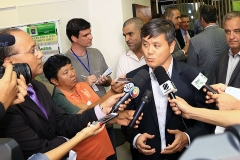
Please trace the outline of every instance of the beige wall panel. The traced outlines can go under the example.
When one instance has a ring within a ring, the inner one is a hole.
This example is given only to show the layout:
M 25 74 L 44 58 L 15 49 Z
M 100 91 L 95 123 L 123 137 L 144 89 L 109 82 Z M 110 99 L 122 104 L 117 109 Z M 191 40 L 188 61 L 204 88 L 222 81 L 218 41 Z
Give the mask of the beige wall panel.
M 61 42 L 63 50 L 63 53 L 67 50 L 69 49 L 70 43 L 65 33 L 66 27 L 67 22 L 72 18 L 79 17 L 89 20 L 88 4 L 86 0 L 74 0 L 72 1 L 65 1 L 54 3 L 50 3 L 35 5 L 23 6 L 19 7 L 19 20 L 20 24 L 22 24 L 41 21 L 55 19 L 60 19 L 59 23 L 60 31 Z
M 125 43 L 124 38 L 122 34 L 122 24 L 123 26 L 122 10 L 121 1 L 117 0 L 102 0 L 98 1 L 94 0 L 91 0 L 91 4 L 89 5 L 91 9 L 91 16 L 90 14 L 92 25 L 93 41 L 94 47 L 98 48 L 104 55 L 106 61 L 109 67 L 114 68 L 114 71 L 111 76 L 113 79 L 115 76 L 115 70 L 117 63 L 118 58 L 121 54 L 125 52 Z
M 18 12 L 17 7 L 3 7 L 5 8 L 0 8 L 0 28 L 6 26 L 10 26 L 17 25 L 19 23 L 18 18 Z

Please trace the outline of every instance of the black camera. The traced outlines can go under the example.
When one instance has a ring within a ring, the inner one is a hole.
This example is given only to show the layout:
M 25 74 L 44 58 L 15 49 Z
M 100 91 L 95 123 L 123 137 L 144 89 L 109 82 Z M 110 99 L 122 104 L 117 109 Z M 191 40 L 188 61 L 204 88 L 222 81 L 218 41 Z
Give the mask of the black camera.
M 15 63 L 17 64 L 13 64 L 13 72 L 14 70 L 17 74 L 18 79 L 19 78 L 21 74 L 22 74 L 26 81 L 26 84 L 30 83 L 32 78 L 32 75 L 31 70 L 28 64 L 26 63 Z M 5 67 L 1 66 L 0 67 L 0 78 L 2 78 L 5 72 Z

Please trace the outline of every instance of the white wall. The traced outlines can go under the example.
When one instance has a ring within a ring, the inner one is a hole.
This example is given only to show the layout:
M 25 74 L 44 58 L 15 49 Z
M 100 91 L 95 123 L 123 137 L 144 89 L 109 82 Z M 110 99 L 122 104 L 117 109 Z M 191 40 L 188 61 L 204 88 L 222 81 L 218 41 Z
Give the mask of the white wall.
M 93 47 L 98 48 L 103 54 L 109 67 L 115 68 L 117 63 L 118 57 L 126 50 L 124 38 L 122 35 L 122 26 L 123 22 L 133 16 L 132 11 L 132 3 L 141 4 L 141 5 L 150 6 L 150 0 L 82 0 L 36 0 L 32 1 L 28 0 L 1 0 L 0 13 L 0 28 L 8 26 L 15 26 L 17 25 L 55 19 L 60 19 L 59 23 L 60 29 L 61 42 L 62 46 L 64 52 L 68 50 L 70 46 L 70 43 L 65 33 L 65 28 L 68 21 L 72 18 L 83 18 L 90 22 L 92 26 L 93 42 Z M 111 76 L 114 77 L 115 73 Z
M 92 27 L 92 31 L 94 36 L 93 39 L 93 45 L 94 47 L 99 49 L 104 55 L 106 61 L 109 67 L 111 67 L 115 69 L 117 62 L 118 57 L 125 51 L 125 43 L 124 39 L 122 35 L 122 26 L 123 22 L 122 13 L 122 6 L 121 1 L 117 0 L 108 0 L 107 3 L 103 3 L 103 0 L 90 0 L 90 16 Z M 112 75 L 112 78 L 116 77 L 115 76 L 115 71 Z

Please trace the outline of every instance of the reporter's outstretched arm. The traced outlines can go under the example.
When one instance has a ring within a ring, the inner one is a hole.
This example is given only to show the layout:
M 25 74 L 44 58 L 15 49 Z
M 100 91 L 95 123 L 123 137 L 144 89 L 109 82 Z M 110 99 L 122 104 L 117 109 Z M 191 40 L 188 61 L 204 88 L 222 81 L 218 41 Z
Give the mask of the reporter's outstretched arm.
M 214 94 L 207 92 L 206 98 L 206 100 L 207 98 L 206 103 L 210 103 L 215 102 L 217 107 L 220 109 L 218 110 L 240 110 L 240 101 L 238 99 L 231 95 L 226 93 L 219 89 L 218 88 L 218 93 L 220 94 Z
M 177 96 L 176 95 L 176 99 L 169 99 L 170 105 L 172 107 L 173 111 L 179 115 L 182 114 L 182 116 L 188 119 L 192 119 L 200 121 L 211 124 L 220 126 L 225 127 L 230 126 L 228 125 L 240 124 L 240 119 L 239 114 L 240 116 L 240 110 L 212 110 L 203 108 L 199 108 L 193 107 L 188 104 L 186 104 L 186 101 L 181 98 Z
M 122 94 L 118 94 L 110 96 L 109 98 L 100 104 L 100 108 L 102 108 L 102 110 L 105 114 L 109 114 L 112 109 L 112 108 L 117 101 L 122 97 L 123 97 L 125 93 L 120 93 Z M 125 107 L 126 109 L 126 104 L 122 104 L 121 104 L 119 109 L 120 111 L 124 110 Z M 127 101 L 125 101 L 125 103 L 129 102 Z
M 68 141 L 64 143 L 58 147 L 47 152 L 44 154 L 51 160 L 60 159 L 65 155 L 74 147 L 80 142 L 85 139 L 91 136 L 93 136 L 97 134 L 102 131 L 105 126 L 105 125 L 100 124 L 100 123 L 94 126 L 89 127 L 90 123 L 89 122 L 88 126 L 79 132 L 72 138 Z
M 135 110 L 123 110 L 125 111 L 121 111 L 117 112 L 120 114 L 117 117 L 109 121 L 107 124 L 118 124 L 124 126 L 128 126 L 130 122 L 133 118 L 133 116 L 135 112 Z M 139 125 L 143 115 L 143 112 L 138 118 L 138 120 L 136 120 L 134 128 L 138 128 L 138 123 Z
M 111 89 L 101 98 L 95 102 L 91 104 L 88 108 L 88 109 L 92 108 L 101 103 L 107 100 L 110 96 L 121 93 L 123 92 L 124 82 L 122 82 L 116 83 L 117 79 L 115 79 L 115 80 L 111 82 Z

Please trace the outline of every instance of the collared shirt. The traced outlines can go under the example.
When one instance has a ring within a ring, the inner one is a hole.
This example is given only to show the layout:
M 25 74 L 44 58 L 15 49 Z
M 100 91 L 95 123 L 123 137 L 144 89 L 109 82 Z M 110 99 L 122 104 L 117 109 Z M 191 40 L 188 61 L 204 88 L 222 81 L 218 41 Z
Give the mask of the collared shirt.
M 69 92 L 64 90 L 60 89 L 67 99 L 73 104 L 77 106 L 80 103 L 88 104 L 86 103 L 92 103 L 98 100 L 99 98 L 99 97 L 92 89 L 89 85 L 84 82 L 78 82 L 75 87 L 75 91 L 76 90 L 78 94 L 72 93 Z M 98 105 L 94 107 L 94 109 L 95 113 L 98 119 L 98 120 L 102 118 L 107 115 L 101 110 L 101 109 L 99 105 Z
M 230 49 L 228 54 L 229 56 L 228 65 L 226 79 L 225 84 L 228 85 L 228 84 L 233 72 L 235 69 L 240 59 L 240 51 L 235 55 L 232 54 L 231 49 Z
M 73 104 L 77 106 L 82 103 L 84 104 L 91 105 L 91 104 L 99 99 L 100 99 L 98 95 L 93 91 L 87 83 L 83 82 L 78 82 L 75 87 L 77 94 L 75 93 L 69 92 L 60 88 L 60 89 L 67 99 Z M 84 109 L 86 108 L 81 108 Z
M 118 62 L 116 73 L 116 77 L 118 77 L 125 74 L 129 72 L 146 64 L 144 57 L 143 55 L 140 59 L 140 61 L 138 58 L 135 53 L 131 50 L 128 50 L 128 51 L 120 56 Z
M 205 29 L 212 26 L 217 26 L 217 24 L 211 24 L 213 25 L 209 25 L 204 28 Z
M 185 31 L 186 30 L 183 30 L 180 28 L 181 33 L 185 43 L 186 44 Z M 189 40 L 191 38 L 187 30 L 186 32 Z
M 228 55 L 229 55 L 228 66 L 227 71 L 225 84 L 228 85 L 228 84 L 233 72 L 235 69 L 240 59 L 240 52 L 239 52 L 235 55 L 232 54 L 232 53 L 230 48 Z M 216 126 L 215 133 L 216 134 L 223 133 L 225 129 L 226 128 L 224 128 L 220 126 Z
M 149 68 L 149 71 L 152 85 L 152 89 L 155 102 L 156 110 L 158 117 L 158 121 L 160 134 L 161 140 L 161 149 L 163 150 L 166 146 L 165 130 L 166 122 L 166 115 L 168 100 L 167 101 L 167 96 L 164 95 L 161 90 L 159 86 L 160 85 L 157 80 L 154 73 L 153 72 L 152 68 Z M 172 72 L 173 61 L 171 61 L 171 63 L 169 67 L 167 72 L 170 78 L 171 78 Z
M 156 110 L 158 121 L 160 134 L 161 140 L 161 149 L 163 150 L 166 146 L 165 128 L 166 124 L 166 118 L 168 102 L 167 98 L 169 98 L 163 94 L 159 86 L 160 86 L 153 72 L 152 68 L 149 67 L 149 72 L 151 80 L 153 94 L 155 102 Z M 172 73 L 173 63 L 173 59 L 172 59 L 169 67 L 167 73 L 171 79 Z M 139 134 L 134 137 L 133 144 L 132 144 L 136 149 L 136 139 L 142 134 Z M 184 146 L 187 147 L 190 145 L 190 138 L 188 134 L 184 132 L 188 138 L 189 145 Z

